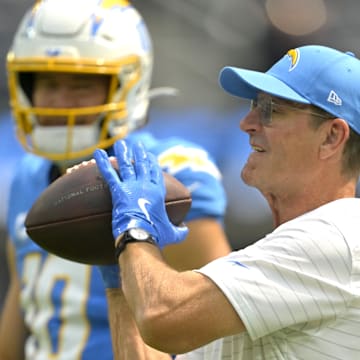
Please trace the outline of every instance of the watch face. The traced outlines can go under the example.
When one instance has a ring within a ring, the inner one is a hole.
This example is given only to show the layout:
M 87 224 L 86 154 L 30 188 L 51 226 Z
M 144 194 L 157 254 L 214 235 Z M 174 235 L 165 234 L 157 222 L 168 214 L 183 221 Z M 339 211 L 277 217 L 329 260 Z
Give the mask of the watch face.
M 128 232 L 131 237 L 138 240 L 145 240 L 149 238 L 150 236 L 148 232 L 140 228 L 133 228 L 128 231 Z

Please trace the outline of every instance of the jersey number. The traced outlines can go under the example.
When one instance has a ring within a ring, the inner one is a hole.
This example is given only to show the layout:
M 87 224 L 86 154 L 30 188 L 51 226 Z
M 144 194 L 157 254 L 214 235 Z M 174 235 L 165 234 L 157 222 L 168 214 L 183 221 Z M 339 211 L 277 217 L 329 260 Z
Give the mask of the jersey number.
M 82 350 L 86 342 L 89 332 L 89 325 L 86 315 L 86 302 L 89 291 L 90 267 L 70 262 L 51 255 L 46 256 L 44 261 L 39 253 L 33 253 L 27 255 L 24 261 L 23 278 L 23 286 L 21 298 L 22 306 L 25 311 L 25 321 L 33 335 L 26 344 L 26 353 L 30 359 L 54 359 L 59 360 L 80 359 Z

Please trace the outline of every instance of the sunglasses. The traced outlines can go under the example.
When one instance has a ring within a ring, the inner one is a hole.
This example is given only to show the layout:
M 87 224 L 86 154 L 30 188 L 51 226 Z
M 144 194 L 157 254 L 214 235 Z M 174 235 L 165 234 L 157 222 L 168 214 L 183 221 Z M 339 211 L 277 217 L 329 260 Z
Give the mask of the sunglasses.
M 250 109 L 255 111 L 255 109 L 259 110 L 260 116 L 260 121 L 263 126 L 269 126 L 272 121 L 272 114 L 278 110 L 281 110 L 281 108 L 289 109 L 315 116 L 326 119 L 334 118 L 330 114 L 328 115 L 316 113 L 308 110 L 309 109 L 304 109 L 294 106 L 286 104 L 280 104 L 273 101 L 271 97 L 261 97 L 251 101 Z

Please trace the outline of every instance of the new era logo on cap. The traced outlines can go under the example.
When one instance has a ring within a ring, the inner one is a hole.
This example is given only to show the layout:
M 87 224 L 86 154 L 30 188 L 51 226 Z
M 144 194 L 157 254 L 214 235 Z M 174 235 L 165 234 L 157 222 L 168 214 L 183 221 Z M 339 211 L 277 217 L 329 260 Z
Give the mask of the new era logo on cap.
M 327 99 L 327 101 L 334 104 L 338 106 L 340 106 L 342 105 L 342 101 L 340 97 L 337 95 L 335 91 L 331 90 Z

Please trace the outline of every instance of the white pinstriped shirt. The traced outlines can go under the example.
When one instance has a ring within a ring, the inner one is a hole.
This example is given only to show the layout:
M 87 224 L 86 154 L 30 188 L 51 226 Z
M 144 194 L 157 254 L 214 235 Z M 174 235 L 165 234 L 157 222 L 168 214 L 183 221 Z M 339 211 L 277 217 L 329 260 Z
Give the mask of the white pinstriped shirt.
M 237 251 L 224 258 L 216 260 L 199 270 L 202 273 L 213 280 L 226 296 L 244 323 L 247 331 L 242 334 L 220 339 L 188 354 L 178 356 L 177 359 L 236 360 L 284 359 L 291 360 L 356 360 L 360 359 L 360 199 L 349 198 L 334 201 L 284 224 L 263 239 L 243 250 Z

